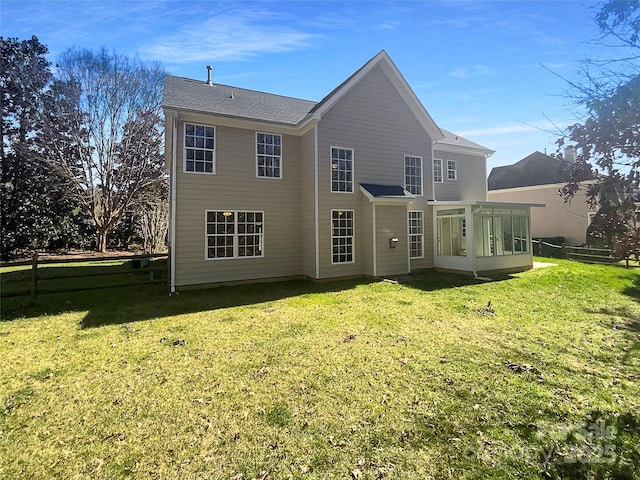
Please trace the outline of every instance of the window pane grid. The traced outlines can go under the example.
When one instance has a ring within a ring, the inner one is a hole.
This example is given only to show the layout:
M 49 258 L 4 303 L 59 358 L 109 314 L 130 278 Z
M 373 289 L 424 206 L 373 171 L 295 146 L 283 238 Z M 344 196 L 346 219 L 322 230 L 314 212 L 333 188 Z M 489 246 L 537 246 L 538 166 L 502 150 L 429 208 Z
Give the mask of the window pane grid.
M 185 171 L 190 172 L 213 173 L 214 168 L 215 132 L 215 128 L 211 126 L 188 124 L 185 124 Z
M 406 189 L 411 193 L 417 195 L 422 195 L 422 158 L 420 157 L 405 156 L 405 181 Z
M 529 253 L 530 246 L 529 216 L 523 214 L 522 209 L 508 209 L 488 208 L 477 212 L 474 216 L 474 239 L 477 256 L 498 256 Z
M 434 159 L 433 162 L 433 174 L 434 182 L 441 183 L 443 182 L 442 159 Z
M 457 165 L 456 161 L 452 160 L 448 160 L 447 163 L 447 176 L 448 180 L 457 180 Z
M 332 263 L 350 263 L 354 261 L 354 214 L 353 210 L 346 210 L 342 211 L 336 210 L 332 210 Z
M 263 212 L 227 211 L 207 211 L 206 218 L 206 231 L 207 259 L 258 257 L 263 255 Z
M 353 192 L 353 150 L 333 147 L 331 149 L 331 171 L 332 177 L 331 192 Z
M 257 173 L 258 177 L 281 178 L 281 158 L 282 140 L 281 135 L 277 134 L 257 133 L 257 143 L 256 147 L 257 153 Z
M 409 227 L 409 242 L 410 258 L 423 258 L 423 244 L 424 240 L 423 223 L 423 212 L 419 211 L 411 211 L 408 213 Z

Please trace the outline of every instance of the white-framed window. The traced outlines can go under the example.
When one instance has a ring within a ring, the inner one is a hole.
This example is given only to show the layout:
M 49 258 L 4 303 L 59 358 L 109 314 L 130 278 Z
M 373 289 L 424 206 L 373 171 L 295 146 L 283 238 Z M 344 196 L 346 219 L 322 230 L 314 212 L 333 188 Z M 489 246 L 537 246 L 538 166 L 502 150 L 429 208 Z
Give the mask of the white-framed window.
M 531 239 L 529 226 L 530 218 L 528 209 L 491 208 L 483 207 L 479 211 L 475 211 L 473 215 L 474 224 L 473 228 L 474 232 L 475 252 L 478 257 L 498 256 L 529 253 Z
M 263 257 L 263 250 L 264 228 L 263 221 L 265 212 L 259 211 L 239 211 L 205 210 L 206 259 L 224 259 L 254 257 Z
M 347 263 L 354 263 L 354 210 L 331 210 L 332 224 L 331 236 L 332 240 L 332 264 Z
M 437 220 L 437 254 L 440 256 L 467 256 L 466 241 L 466 233 L 465 208 L 438 210 L 436 214 Z
M 184 172 L 215 174 L 215 127 L 211 126 L 186 123 L 184 125 L 184 141 L 185 145 L 184 160 Z
M 447 179 L 453 181 L 457 180 L 457 164 L 455 160 L 447 160 Z
M 433 176 L 434 182 L 438 183 L 442 183 L 443 181 L 443 171 L 442 160 L 440 159 L 433 159 Z
M 409 211 L 408 214 L 409 240 L 409 254 L 410 258 L 424 258 L 424 238 L 423 215 L 423 211 Z
M 406 190 L 415 195 L 422 195 L 422 157 L 405 155 L 404 159 L 405 167 L 405 186 Z
M 256 132 L 256 144 L 257 166 L 257 177 L 276 178 L 281 178 L 282 174 L 282 138 L 280 134 L 275 134 Z
M 353 161 L 354 153 L 353 149 L 337 147 L 331 147 L 331 192 L 340 192 L 353 193 Z

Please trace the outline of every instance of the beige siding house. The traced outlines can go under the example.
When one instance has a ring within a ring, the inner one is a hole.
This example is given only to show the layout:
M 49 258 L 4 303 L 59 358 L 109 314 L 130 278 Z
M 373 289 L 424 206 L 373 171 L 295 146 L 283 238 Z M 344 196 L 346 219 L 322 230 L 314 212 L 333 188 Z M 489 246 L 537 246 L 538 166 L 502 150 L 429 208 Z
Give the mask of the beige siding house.
M 493 151 L 439 128 L 388 56 L 383 50 L 318 103 L 173 76 L 165 78 L 163 105 L 166 118 L 166 161 L 171 180 L 170 218 L 171 290 L 193 285 L 303 277 L 317 280 L 356 276 L 386 277 L 434 267 L 474 274 L 531 268 L 532 262 L 529 228 L 529 206 L 521 203 L 497 204 L 487 201 L 486 159 Z
M 537 151 L 512 165 L 494 168 L 488 178 L 489 191 L 488 198 L 493 201 L 502 202 L 519 202 L 535 204 L 542 204 L 543 208 L 536 208 L 531 211 L 531 232 L 533 238 L 563 237 L 568 245 L 582 245 L 586 243 L 587 229 L 598 208 L 589 206 L 586 200 L 586 190 L 588 181 L 581 182 L 581 188 L 570 202 L 565 202 L 559 193 L 569 180 L 568 166 L 572 160 L 571 154 L 564 156 L 567 158 L 555 158 Z

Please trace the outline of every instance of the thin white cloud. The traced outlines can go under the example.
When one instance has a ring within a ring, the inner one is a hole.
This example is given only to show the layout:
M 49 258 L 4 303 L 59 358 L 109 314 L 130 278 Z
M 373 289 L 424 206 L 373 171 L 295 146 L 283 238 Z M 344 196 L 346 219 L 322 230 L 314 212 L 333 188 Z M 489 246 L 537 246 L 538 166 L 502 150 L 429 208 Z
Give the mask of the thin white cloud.
M 469 78 L 474 78 L 484 76 L 495 76 L 496 74 L 490 67 L 483 65 L 470 65 L 472 66 L 463 67 L 456 69 L 449 73 L 449 76 L 463 80 Z
M 181 64 L 197 61 L 236 61 L 262 54 L 291 51 L 309 47 L 320 36 L 287 26 L 289 22 L 285 21 L 276 14 L 244 9 L 225 12 L 195 24 L 191 24 L 168 36 L 153 39 L 153 43 L 142 47 L 140 51 L 146 56 L 160 59 L 166 63 Z
M 554 132 L 561 133 L 557 131 L 569 125 L 570 122 L 559 122 L 557 123 L 547 122 L 533 124 L 519 123 L 515 124 L 468 130 L 457 133 L 462 136 L 474 137 L 487 136 L 511 135 L 521 133 L 540 132 L 549 133 Z

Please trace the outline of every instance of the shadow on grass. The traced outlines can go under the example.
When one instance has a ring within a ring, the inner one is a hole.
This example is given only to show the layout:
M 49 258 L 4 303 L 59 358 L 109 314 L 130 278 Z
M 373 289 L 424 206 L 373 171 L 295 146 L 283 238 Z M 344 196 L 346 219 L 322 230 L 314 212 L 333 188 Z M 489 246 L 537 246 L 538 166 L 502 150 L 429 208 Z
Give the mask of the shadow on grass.
M 640 275 L 636 275 L 631 286 L 629 286 L 623 290 L 624 294 L 636 300 L 636 301 L 640 301 Z
M 82 321 L 82 327 L 87 328 L 148 320 L 155 318 L 257 304 L 305 295 L 344 291 L 353 289 L 361 285 L 375 283 L 379 280 L 361 278 L 357 279 L 340 280 L 317 283 L 309 280 L 301 280 L 251 284 L 192 290 L 188 290 L 169 296 L 167 286 L 162 284 L 143 284 L 133 287 L 117 287 L 39 295 L 35 305 L 31 304 L 29 296 L 3 299 L 0 311 L 1 321 L 10 321 L 18 319 L 60 314 L 67 312 L 87 312 Z M 452 274 L 426 272 L 418 275 L 404 276 L 399 282 L 408 286 L 426 291 L 432 291 L 481 283 L 471 277 Z

